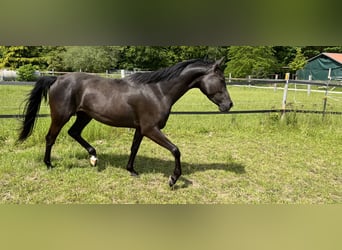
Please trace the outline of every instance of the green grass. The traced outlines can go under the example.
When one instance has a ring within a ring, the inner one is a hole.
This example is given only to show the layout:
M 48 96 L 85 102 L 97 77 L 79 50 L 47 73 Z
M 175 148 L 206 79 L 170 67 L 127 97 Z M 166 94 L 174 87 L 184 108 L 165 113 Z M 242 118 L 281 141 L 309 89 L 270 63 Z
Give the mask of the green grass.
M 329 115 L 322 120 L 322 115 L 289 113 L 282 122 L 278 114 L 274 114 L 230 115 L 171 115 L 164 132 L 180 149 L 182 154 L 183 174 L 173 190 L 169 188 L 167 182 L 168 176 L 173 172 L 174 160 L 170 153 L 147 139 L 143 141 L 136 160 L 136 169 L 140 174 L 140 178 L 131 178 L 125 168 L 134 131 L 129 129 L 108 127 L 94 121 L 84 130 L 84 136 L 98 151 L 99 163 L 96 168 L 90 167 L 87 152 L 67 135 L 67 130 L 73 122 L 68 123 L 62 131 L 53 149 L 52 158 L 55 168 L 48 171 L 42 161 L 44 150 L 44 138 L 50 122 L 49 118 L 39 118 L 33 134 L 24 144 L 15 144 L 19 122 L 15 119 L 0 119 L 0 203 L 48 203 L 169 203 L 173 204 L 184 203 L 217 203 L 261 204 L 269 203 L 314 204 L 342 203 L 342 117 Z M 230 93 L 235 105 L 234 110 L 279 108 L 281 105 L 282 91 L 235 87 L 229 87 Z M 216 111 L 217 107 L 197 90 L 192 90 L 174 105 L 174 111 Z M 1 109 L 2 114 L 9 114 L 15 112 L 30 87 L 22 86 L 0 86 L 0 89 L 6 91 L 0 100 L 1 105 L 11 103 L 11 110 Z M 289 92 L 288 101 L 298 108 L 321 110 L 324 93 L 313 93 L 309 96 L 304 92 Z M 328 110 L 342 111 L 342 107 L 339 94 L 331 94 L 332 99 L 328 98 Z M 42 108 L 42 113 L 49 112 L 45 104 Z

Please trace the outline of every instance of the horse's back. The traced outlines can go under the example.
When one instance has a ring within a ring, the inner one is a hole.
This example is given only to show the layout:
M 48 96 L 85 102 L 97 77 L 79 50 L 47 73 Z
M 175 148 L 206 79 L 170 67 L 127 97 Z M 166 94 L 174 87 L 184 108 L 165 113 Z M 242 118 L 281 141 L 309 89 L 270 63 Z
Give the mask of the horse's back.
M 115 126 L 134 127 L 136 123 L 135 120 L 135 116 L 129 101 L 132 95 L 138 95 L 139 90 L 133 87 L 128 83 L 120 79 L 110 79 L 101 77 L 94 75 L 79 72 L 77 73 L 69 73 L 59 77 L 54 87 L 50 91 L 50 103 L 51 111 L 67 113 L 69 116 L 81 111 L 88 114 L 91 117 L 99 121 L 109 125 Z
M 74 98 L 79 96 L 83 96 L 84 92 L 85 93 L 93 92 L 91 93 L 100 92 L 106 94 L 110 93 L 116 89 L 120 87 L 121 79 L 113 79 L 105 78 L 95 75 L 79 72 L 75 72 L 71 73 L 68 73 L 58 77 L 57 80 L 50 90 L 50 95 L 49 97 L 53 99 L 58 98 L 64 99 L 69 98 Z

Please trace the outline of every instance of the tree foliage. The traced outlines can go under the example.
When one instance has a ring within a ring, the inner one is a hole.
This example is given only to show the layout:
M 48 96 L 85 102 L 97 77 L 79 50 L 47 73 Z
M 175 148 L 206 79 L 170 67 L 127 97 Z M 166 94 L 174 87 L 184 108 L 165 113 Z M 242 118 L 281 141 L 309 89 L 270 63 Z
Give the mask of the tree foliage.
M 36 78 L 34 74 L 35 73 L 35 69 L 33 65 L 31 64 L 27 64 L 20 67 L 19 68 L 17 72 L 18 74 L 18 80 L 21 81 L 34 81 Z
M 0 62 L 0 68 L 4 68 L 15 69 L 19 68 L 19 67 L 27 64 L 31 64 L 41 68 L 45 68 L 47 64 L 45 55 L 44 51 L 44 47 L 40 46 L 1 46 L 0 50 L 1 55 Z
M 157 46 L 124 46 L 120 52 L 121 56 L 119 65 L 123 68 L 129 69 L 133 69 L 138 68 L 136 69 L 154 70 L 159 68 L 168 66 L 172 60 L 172 53 L 163 47 Z
M 303 54 L 301 48 L 297 48 L 296 51 L 296 55 L 293 61 L 289 63 L 289 67 L 292 71 L 296 71 L 303 68 L 305 66 L 306 62 L 306 58 Z
M 120 53 L 121 57 L 119 62 L 118 67 L 130 69 L 138 68 L 139 69 L 154 70 L 172 65 L 180 61 L 196 58 L 218 59 L 219 58 L 226 55 L 226 47 L 198 46 L 170 46 L 166 47 L 160 46 L 127 46 L 122 48 Z
M 274 46 L 273 48 L 275 56 L 280 67 L 285 66 L 286 66 L 295 58 L 296 54 L 296 47 L 288 46 Z
M 332 47 L 327 47 L 323 49 L 323 52 L 334 53 L 342 53 L 342 46 L 334 46 Z
M 267 77 L 272 71 L 273 73 L 276 68 L 277 61 L 274 55 L 274 51 L 272 47 L 266 46 L 231 46 L 228 53 L 229 62 L 227 63 L 227 67 L 224 73 L 232 73 L 232 77 L 246 77 L 250 75 L 254 77 Z
M 62 56 L 66 50 L 66 47 L 62 46 L 47 46 L 46 49 L 46 59 L 48 66 L 47 68 L 48 70 L 63 71 L 65 70 L 65 67 Z
M 24 65 L 31 64 L 34 68 L 39 70 L 72 71 L 103 72 L 114 69 L 130 69 L 153 70 L 170 66 L 178 62 L 194 58 L 198 58 L 215 60 L 225 56 L 227 63 L 226 74 L 231 73 L 233 77 L 245 77 L 249 75 L 256 77 L 268 77 L 273 74 L 278 73 L 283 73 L 289 69 L 294 70 L 303 65 L 303 58 L 308 59 L 317 55 L 323 52 L 335 52 L 342 53 L 342 46 L 304 46 L 300 47 L 288 46 L 181 46 L 0 46 L 0 68 L 17 69 Z
M 116 66 L 117 56 L 117 51 L 115 47 L 107 46 L 69 46 L 65 47 L 65 51 L 61 55 L 61 59 L 65 68 L 65 69 L 73 71 L 102 72 L 105 71 Z

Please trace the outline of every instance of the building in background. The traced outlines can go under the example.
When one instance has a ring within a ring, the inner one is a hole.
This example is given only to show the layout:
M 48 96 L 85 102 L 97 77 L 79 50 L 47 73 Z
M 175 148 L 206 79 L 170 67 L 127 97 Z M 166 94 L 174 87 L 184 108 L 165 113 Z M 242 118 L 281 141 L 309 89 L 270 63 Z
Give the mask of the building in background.
M 303 69 L 297 71 L 297 79 L 302 80 L 306 80 L 310 79 L 311 74 L 311 80 L 323 80 L 321 81 L 330 80 L 337 80 L 342 81 L 342 53 L 322 53 L 310 59 L 309 59 Z

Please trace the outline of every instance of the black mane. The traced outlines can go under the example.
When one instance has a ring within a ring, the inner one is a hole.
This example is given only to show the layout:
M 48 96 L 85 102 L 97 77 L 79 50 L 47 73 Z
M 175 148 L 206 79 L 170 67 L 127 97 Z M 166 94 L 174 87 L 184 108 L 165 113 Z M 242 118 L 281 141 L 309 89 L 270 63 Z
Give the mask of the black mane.
M 135 81 L 139 83 L 155 83 L 161 81 L 168 81 L 179 76 L 181 73 L 188 65 L 193 64 L 198 64 L 202 66 L 206 66 L 212 63 L 212 62 L 207 61 L 200 59 L 192 59 L 190 60 L 184 61 L 176 64 L 170 67 L 157 70 L 157 71 L 150 72 L 136 73 L 129 76 L 128 77 L 130 80 Z

